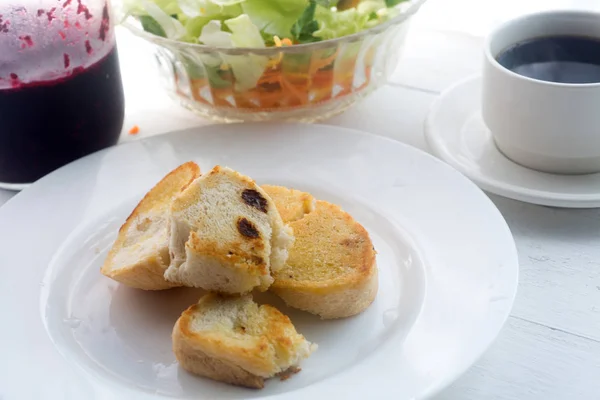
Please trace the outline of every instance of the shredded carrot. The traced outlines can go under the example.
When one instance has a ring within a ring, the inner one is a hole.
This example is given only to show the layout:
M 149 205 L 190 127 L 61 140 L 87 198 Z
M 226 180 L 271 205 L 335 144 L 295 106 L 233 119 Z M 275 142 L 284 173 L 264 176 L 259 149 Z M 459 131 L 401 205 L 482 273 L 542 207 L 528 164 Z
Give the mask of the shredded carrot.
M 139 126 L 135 125 L 129 130 L 128 134 L 135 135 L 139 133 Z
M 293 45 L 293 41 L 292 43 L 291 39 L 287 38 L 280 39 L 277 35 L 273 36 L 273 39 L 275 47 L 289 46 Z
M 274 45 L 275 47 L 292 46 L 293 42 L 288 38 L 280 39 L 277 35 L 273 36 Z M 279 53 L 276 58 L 269 60 L 268 66 L 271 68 L 276 69 L 283 57 L 283 53 Z
M 229 84 L 219 87 L 212 86 L 207 78 L 191 79 L 192 95 L 195 100 L 212 106 L 253 110 L 259 111 L 300 106 L 319 103 L 333 98 L 347 95 L 356 90 L 362 90 L 368 85 L 371 79 L 374 52 L 367 52 L 365 64 L 362 69 L 365 80 L 360 87 L 355 87 L 354 76 L 357 61 L 343 59 L 337 60 L 338 52 L 331 54 L 327 52 L 317 53 L 312 56 L 309 64 L 306 69 L 295 71 L 284 70 L 281 61 L 283 57 L 283 51 L 279 51 L 271 60 L 254 88 L 240 92 L 235 91 L 235 78 L 226 64 L 222 65 L 220 77 Z M 290 39 L 281 39 L 277 37 L 273 41 L 281 47 Z M 211 92 L 210 100 L 206 99 L 202 93 L 206 87 Z M 179 95 L 186 96 L 186 88 L 183 84 Z M 129 133 L 133 134 L 138 133 L 135 126 Z M 337 63 L 334 69 L 333 63 Z

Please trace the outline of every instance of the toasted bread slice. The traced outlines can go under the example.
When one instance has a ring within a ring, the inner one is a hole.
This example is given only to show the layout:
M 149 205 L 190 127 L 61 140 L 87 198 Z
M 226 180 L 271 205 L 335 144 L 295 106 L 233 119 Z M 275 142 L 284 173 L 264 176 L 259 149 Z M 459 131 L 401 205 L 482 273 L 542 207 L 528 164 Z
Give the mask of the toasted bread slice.
M 378 273 L 376 263 L 376 254 L 367 231 L 347 213 L 337 206 L 324 201 L 317 201 L 313 211 L 306 213 L 302 218 L 291 221 L 290 225 L 294 231 L 295 241 L 285 266 L 273 274 L 275 281 L 270 289 L 284 300 L 289 306 L 307 311 L 320 316 L 324 319 L 347 317 L 360 313 L 372 303 L 378 290 Z M 279 210 L 295 208 L 287 202 L 297 200 L 296 208 L 302 208 L 301 203 L 298 199 L 304 199 L 308 196 L 301 196 L 284 187 L 265 187 L 266 192 L 274 199 Z M 286 191 L 290 192 L 287 197 L 281 193 Z M 279 201 L 286 201 L 280 205 Z M 282 213 L 287 216 L 292 214 Z
M 272 200 L 253 180 L 228 168 L 216 166 L 212 171 L 193 182 L 172 203 L 170 220 L 171 228 L 170 248 L 171 263 L 164 276 L 169 281 L 187 286 L 199 287 L 207 290 L 232 294 L 246 293 L 256 288 L 265 291 L 273 281 L 271 273 L 282 267 L 288 255 L 288 250 L 293 242 L 292 230 L 284 224 Z
M 304 215 L 313 211 L 316 204 L 316 200 L 311 194 L 297 190 L 281 186 L 267 185 L 263 185 L 261 186 L 274 202 L 285 224 L 296 221 L 304 217 Z
M 266 305 L 260 306 L 253 302 L 251 295 L 236 297 L 224 297 L 217 294 L 208 294 L 201 298 L 198 303 L 188 308 L 180 317 L 175 324 L 172 335 L 174 353 L 181 366 L 189 372 L 227 383 L 254 388 L 263 388 L 265 379 L 295 368 L 301 360 L 306 358 L 318 347 L 306 340 L 302 335 L 297 333 L 289 318 L 273 307 Z
M 188 162 L 173 170 L 152 188 L 140 202 L 119 230 L 118 236 L 101 269 L 102 274 L 131 287 L 148 290 L 158 290 L 170 288 L 177 285 L 164 280 L 164 273 L 170 263 L 168 247 L 169 241 L 169 232 L 167 228 L 168 217 L 172 198 L 195 179 L 200 176 L 200 169 L 194 162 Z

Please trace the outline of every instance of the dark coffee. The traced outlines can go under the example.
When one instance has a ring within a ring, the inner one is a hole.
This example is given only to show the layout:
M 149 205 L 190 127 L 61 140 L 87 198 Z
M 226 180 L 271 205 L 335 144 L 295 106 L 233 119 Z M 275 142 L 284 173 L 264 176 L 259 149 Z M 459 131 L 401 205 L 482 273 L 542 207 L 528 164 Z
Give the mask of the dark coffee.
M 577 84 L 594 83 L 600 83 L 600 39 L 581 36 L 546 36 L 522 41 L 506 49 L 497 56 L 497 61 L 506 68 L 520 75 L 535 79 L 552 82 Z

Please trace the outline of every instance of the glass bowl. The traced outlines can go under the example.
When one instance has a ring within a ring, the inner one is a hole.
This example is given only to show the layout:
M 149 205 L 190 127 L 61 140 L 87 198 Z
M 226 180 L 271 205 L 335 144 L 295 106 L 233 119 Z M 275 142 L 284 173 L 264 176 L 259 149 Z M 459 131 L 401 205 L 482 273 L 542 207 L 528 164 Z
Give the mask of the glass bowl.
M 282 47 L 256 48 L 221 48 L 175 41 L 145 32 L 132 16 L 122 24 L 136 35 L 152 43 L 161 79 L 169 94 L 182 105 L 203 117 L 222 122 L 263 121 L 275 120 L 309 122 L 325 119 L 342 112 L 358 100 L 366 96 L 385 83 L 397 65 L 411 18 L 426 0 L 413 0 L 404 3 L 401 13 L 388 21 L 371 28 L 349 36 L 319 42 Z M 245 60 L 263 62 L 264 70 L 256 85 L 250 88 L 241 86 L 232 72 L 231 63 L 239 63 Z

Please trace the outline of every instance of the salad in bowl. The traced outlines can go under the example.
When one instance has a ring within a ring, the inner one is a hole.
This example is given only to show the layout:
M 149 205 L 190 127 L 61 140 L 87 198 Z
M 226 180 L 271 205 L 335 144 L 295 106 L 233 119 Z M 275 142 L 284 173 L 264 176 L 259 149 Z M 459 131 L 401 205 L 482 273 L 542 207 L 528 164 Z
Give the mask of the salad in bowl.
M 136 34 L 153 43 L 161 74 L 169 92 L 185 106 L 206 117 L 222 121 L 257 121 L 274 119 L 310 122 L 328 117 L 340 112 L 384 83 L 396 64 L 407 28 L 407 22 L 425 0 L 123 0 L 124 25 Z

